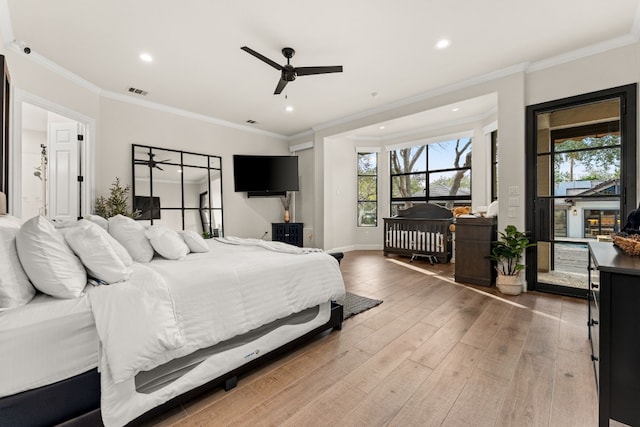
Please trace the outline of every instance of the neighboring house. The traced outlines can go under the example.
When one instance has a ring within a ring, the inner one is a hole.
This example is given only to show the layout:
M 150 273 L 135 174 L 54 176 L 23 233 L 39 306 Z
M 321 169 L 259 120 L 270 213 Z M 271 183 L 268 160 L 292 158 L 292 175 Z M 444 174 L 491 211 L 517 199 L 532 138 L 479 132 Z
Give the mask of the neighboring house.
M 563 200 L 556 198 L 556 237 L 583 238 L 594 239 L 598 236 L 607 236 L 620 230 L 619 198 L 615 196 L 607 197 L 608 194 L 620 194 L 620 179 L 612 179 L 603 182 L 599 181 L 582 181 L 564 182 L 557 184 L 555 195 L 560 196 L 569 196 Z M 593 200 L 588 197 L 599 197 Z

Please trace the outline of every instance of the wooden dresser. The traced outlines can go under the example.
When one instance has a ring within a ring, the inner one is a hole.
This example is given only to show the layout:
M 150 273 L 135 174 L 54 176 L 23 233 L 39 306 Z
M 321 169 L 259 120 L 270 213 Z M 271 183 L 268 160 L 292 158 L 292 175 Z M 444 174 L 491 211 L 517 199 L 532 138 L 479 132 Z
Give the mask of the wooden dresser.
M 610 419 L 633 426 L 640 426 L 640 257 L 628 256 L 610 242 L 589 242 L 589 299 L 588 322 L 594 368 L 599 397 L 599 426 L 608 426 Z
M 493 262 L 486 257 L 491 254 L 492 244 L 497 238 L 496 230 L 497 222 L 495 217 L 487 218 L 471 218 L 457 217 L 455 225 L 455 281 L 458 282 L 488 286 L 495 284 L 496 273 Z

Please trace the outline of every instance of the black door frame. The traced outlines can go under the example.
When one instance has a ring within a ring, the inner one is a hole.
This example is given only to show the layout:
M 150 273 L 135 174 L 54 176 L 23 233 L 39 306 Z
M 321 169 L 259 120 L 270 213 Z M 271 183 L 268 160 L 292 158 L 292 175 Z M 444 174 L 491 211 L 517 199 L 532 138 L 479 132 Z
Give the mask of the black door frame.
M 636 209 L 637 179 L 636 163 L 637 143 L 637 83 L 626 85 L 532 105 L 526 107 L 526 133 L 525 138 L 526 170 L 526 215 L 525 220 L 526 228 L 532 235 L 532 241 L 536 243 L 538 234 L 537 211 L 535 201 L 537 193 L 537 118 L 538 114 L 614 98 L 620 98 L 620 128 L 622 144 L 621 149 L 621 219 L 624 221 L 632 210 Z M 542 283 L 537 283 L 537 273 L 538 265 L 536 246 L 527 249 L 526 254 L 527 267 L 526 272 L 527 285 L 529 290 L 534 290 L 587 298 L 587 290 Z

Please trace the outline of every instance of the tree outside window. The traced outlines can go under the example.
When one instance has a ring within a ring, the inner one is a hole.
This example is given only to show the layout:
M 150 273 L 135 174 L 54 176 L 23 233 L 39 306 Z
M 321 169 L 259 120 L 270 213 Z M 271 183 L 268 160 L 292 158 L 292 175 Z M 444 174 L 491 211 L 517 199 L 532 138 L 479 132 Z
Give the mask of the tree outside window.
M 424 203 L 429 202 L 439 204 L 450 209 L 457 205 L 469 205 L 471 200 L 471 172 L 472 142 L 471 138 L 461 138 L 459 139 L 395 150 L 390 153 L 391 187 L 391 215 L 397 214 L 398 209 L 405 209 L 412 206 L 416 203 Z
M 357 157 L 358 179 L 357 224 L 360 227 L 373 227 L 377 226 L 377 153 L 358 153 Z

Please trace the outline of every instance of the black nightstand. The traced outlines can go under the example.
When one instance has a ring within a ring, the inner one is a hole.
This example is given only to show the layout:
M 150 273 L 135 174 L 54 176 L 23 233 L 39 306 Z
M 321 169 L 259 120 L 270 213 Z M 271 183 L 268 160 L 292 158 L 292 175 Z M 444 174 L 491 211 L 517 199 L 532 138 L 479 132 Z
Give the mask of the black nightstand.
M 291 244 L 299 247 L 303 247 L 303 223 L 272 223 L 272 241 L 279 241 Z

